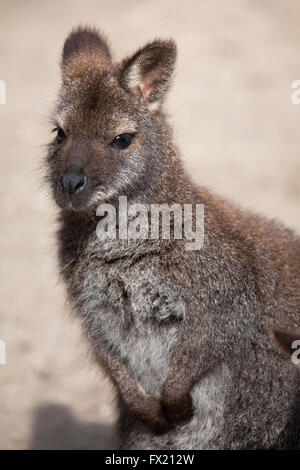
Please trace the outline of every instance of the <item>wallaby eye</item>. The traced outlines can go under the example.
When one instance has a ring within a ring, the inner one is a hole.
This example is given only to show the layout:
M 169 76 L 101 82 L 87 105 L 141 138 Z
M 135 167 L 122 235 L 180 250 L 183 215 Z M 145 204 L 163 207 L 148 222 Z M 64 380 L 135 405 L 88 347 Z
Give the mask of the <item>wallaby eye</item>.
M 116 136 L 111 145 L 115 148 L 120 149 L 124 149 L 128 147 L 131 143 L 133 138 L 133 135 L 125 133 L 117 136 Z
M 57 132 L 57 133 L 56 137 L 58 142 L 62 142 L 66 137 L 66 135 L 62 128 L 61 127 L 58 127 L 54 128 L 52 132 Z

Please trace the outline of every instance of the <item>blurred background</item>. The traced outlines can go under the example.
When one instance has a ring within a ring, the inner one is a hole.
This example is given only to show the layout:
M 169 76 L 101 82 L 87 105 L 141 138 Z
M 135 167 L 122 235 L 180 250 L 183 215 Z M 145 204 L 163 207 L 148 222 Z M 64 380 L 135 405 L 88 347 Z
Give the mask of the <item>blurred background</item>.
M 0 365 L 0 449 L 94 448 L 111 449 L 115 447 L 114 426 L 113 389 L 90 360 L 77 323 L 71 317 L 57 273 L 55 240 L 56 210 L 42 181 L 42 160 L 51 129 L 48 119 L 60 81 L 59 60 L 64 39 L 72 28 L 80 23 L 95 25 L 108 34 L 116 58 L 129 54 L 152 38 L 172 36 L 178 43 L 179 53 L 176 79 L 167 103 L 167 108 L 186 167 L 194 179 L 243 206 L 280 220 L 300 233 L 299 203 L 300 199 L 300 106 L 291 103 L 291 83 L 300 78 L 300 3 L 296 0 L 184 0 L 109 0 L 25 0 L 0 0 L 0 79 L 6 83 L 6 105 L 0 104 L 0 156 L 1 162 L 0 185 L 0 339 L 6 343 L 7 365 Z

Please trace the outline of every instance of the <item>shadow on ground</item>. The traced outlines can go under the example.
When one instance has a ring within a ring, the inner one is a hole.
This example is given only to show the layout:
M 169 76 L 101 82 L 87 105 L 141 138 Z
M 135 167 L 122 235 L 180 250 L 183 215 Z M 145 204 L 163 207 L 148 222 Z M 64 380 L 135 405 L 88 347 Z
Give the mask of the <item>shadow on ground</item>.
M 117 448 L 117 440 L 115 435 L 114 426 L 95 422 L 85 423 L 78 421 L 67 407 L 55 404 L 49 404 L 37 408 L 34 412 L 32 438 L 28 449 L 39 450 L 52 450 L 56 449 L 60 450 L 64 449 L 69 450 L 108 450 Z

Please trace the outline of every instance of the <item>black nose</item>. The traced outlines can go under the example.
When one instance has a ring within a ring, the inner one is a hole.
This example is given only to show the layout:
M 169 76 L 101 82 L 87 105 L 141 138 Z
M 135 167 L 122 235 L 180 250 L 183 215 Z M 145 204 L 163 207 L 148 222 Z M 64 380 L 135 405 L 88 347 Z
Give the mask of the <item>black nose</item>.
M 87 178 L 83 171 L 79 167 L 71 166 L 62 174 L 60 181 L 62 187 L 64 192 L 70 194 L 76 194 L 82 191 L 85 187 L 87 183 Z

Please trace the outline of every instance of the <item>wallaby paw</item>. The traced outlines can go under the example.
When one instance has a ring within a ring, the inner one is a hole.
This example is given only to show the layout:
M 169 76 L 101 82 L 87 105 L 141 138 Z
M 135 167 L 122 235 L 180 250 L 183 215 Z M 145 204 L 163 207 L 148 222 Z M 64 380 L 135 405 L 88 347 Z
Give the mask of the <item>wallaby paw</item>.
M 170 430 L 171 428 L 170 422 L 168 420 L 160 400 L 153 396 L 149 395 L 145 395 L 141 414 L 139 418 L 156 434 L 161 434 Z
M 182 425 L 188 423 L 192 419 L 193 415 L 193 405 L 191 396 L 192 395 L 188 394 L 183 398 L 176 404 L 172 403 L 168 403 L 163 402 L 163 406 L 169 422 L 173 425 Z

